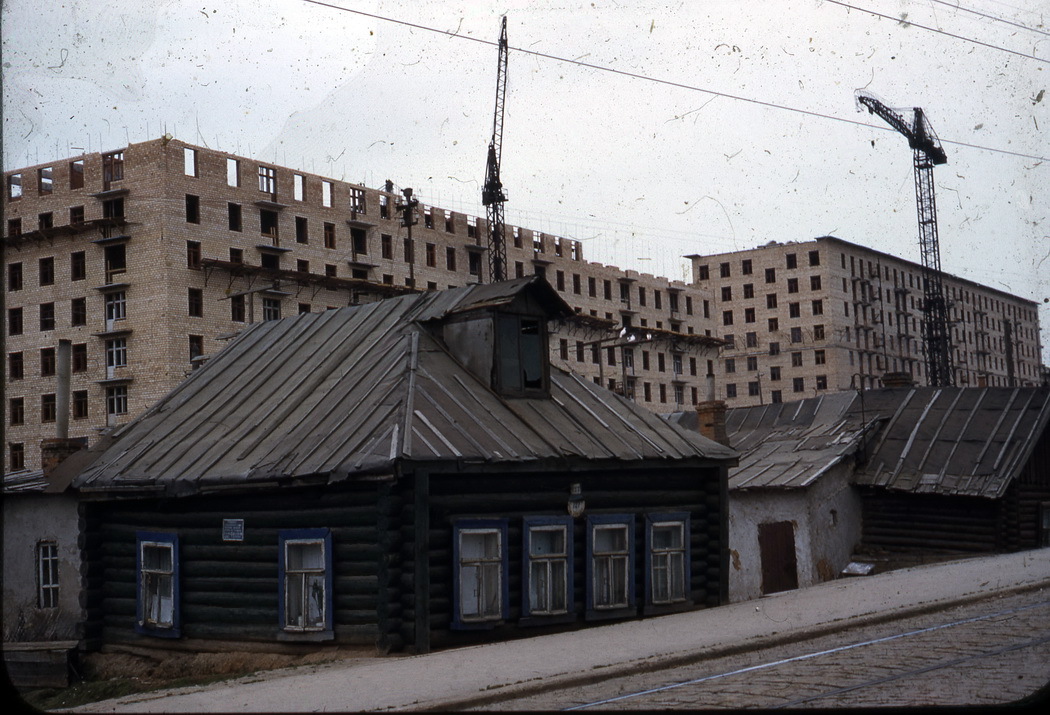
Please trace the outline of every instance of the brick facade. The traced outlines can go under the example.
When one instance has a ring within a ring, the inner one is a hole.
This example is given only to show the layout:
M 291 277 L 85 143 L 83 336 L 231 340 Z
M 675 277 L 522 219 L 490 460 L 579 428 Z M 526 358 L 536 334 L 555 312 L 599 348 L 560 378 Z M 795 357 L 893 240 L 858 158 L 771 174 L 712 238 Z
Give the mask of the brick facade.
M 917 384 L 924 385 L 925 367 L 921 341 L 922 266 L 829 236 L 806 242 L 771 243 L 755 249 L 717 255 L 691 256 L 695 284 L 710 287 L 715 333 L 732 344 L 724 351 L 718 377 L 720 396 L 734 407 L 795 400 L 831 391 L 877 387 L 887 372 L 906 372 Z M 948 304 L 954 368 L 957 386 L 1023 386 L 1041 383 L 1038 304 L 946 273 L 943 283 Z
M 176 386 L 194 367 L 193 357 L 213 354 L 248 323 L 307 310 L 318 311 L 413 290 L 440 289 L 488 280 L 486 220 L 418 203 L 410 248 L 398 207 L 407 199 L 390 184 L 381 191 L 164 138 L 101 154 L 89 154 L 5 173 L 5 272 L 7 340 L 4 469 L 40 467 L 40 440 L 56 436 L 51 417 L 57 381 L 47 357 L 62 338 L 74 343 L 70 436 L 95 440 L 105 427 L 123 424 Z M 715 362 L 719 345 L 702 310 L 710 297 L 704 288 L 583 260 L 581 243 L 523 228 L 507 226 L 508 276 L 542 273 L 582 318 L 557 327 L 550 342 L 553 362 L 627 394 L 655 411 L 668 412 L 696 404 L 705 375 Z M 637 329 L 631 336 L 617 337 L 624 326 Z

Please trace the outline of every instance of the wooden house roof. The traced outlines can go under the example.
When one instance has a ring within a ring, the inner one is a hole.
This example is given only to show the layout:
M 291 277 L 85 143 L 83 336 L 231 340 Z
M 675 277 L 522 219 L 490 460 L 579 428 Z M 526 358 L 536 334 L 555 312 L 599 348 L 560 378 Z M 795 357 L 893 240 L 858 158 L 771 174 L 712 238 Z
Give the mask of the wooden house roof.
M 523 279 L 493 286 L 476 286 L 424 293 L 252 325 L 153 407 L 121 429 L 73 483 L 81 490 L 154 490 L 179 495 L 214 487 L 276 482 L 334 482 L 355 476 L 395 474 L 398 462 L 442 462 L 463 465 L 521 465 L 554 459 L 570 468 L 597 461 L 621 462 L 733 459 L 736 452 L 673 424 L 580 376 L 552 367 L 549 399 L 503 397 L 465 368 L 423 324 L 465 310 L 505 304 L 525 290 L 555 318 L 564 313 L 563 302 L 541 279 Z

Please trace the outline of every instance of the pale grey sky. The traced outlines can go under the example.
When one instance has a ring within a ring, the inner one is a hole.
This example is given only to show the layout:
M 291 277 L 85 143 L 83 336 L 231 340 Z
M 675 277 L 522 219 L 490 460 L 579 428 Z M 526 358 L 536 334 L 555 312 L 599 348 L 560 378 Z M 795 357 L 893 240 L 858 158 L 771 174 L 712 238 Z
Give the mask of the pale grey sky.
M 944 144 L 949 163 L 935 169 L 943 269 L 1042 303 L 1044 362 L 1050 362 L 1050 173 L 1050 95 L 1050 0 L 842 0 L 764 0 L 539 2 L 334 0 L 328 6 L 299 0 L 137 0 L 3 0 L 3 89 L 5 170 L 172 134 L 182 140 L 377 187 L 386 179 L 414 188 L 421 201 L 484 216 L 479 194 L 492 122 L 499 18 L 507 14 L 510 51 L 502 170 L 508 222 L 582 240 L 587 258 L 676 278 L 687 277 L 684 254 L 733 250 L 830 234 L 919 262 L 911 156 L 905 138 L 854 105 L 854 90 L 867 88 L 895 107 L 922 106 Z M 416 28 L 340 10 L 337 6 L 415 24 Z

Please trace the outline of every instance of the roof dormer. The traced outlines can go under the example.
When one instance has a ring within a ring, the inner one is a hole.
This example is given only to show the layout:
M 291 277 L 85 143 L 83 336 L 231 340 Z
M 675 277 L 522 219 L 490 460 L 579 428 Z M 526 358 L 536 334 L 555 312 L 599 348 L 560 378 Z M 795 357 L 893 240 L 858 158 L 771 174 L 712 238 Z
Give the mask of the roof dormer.
M 544 398 L 550 395 L 550 368 L 548 342 L 548 320 L 572 315 L 572 310 L 543 278 L 534 276 L 527 278 L 486 285 L 475 286 L 440 317 L 440 336 L 451 353 L 476 376 L 487 383 L 493 391 L 506 397 Z

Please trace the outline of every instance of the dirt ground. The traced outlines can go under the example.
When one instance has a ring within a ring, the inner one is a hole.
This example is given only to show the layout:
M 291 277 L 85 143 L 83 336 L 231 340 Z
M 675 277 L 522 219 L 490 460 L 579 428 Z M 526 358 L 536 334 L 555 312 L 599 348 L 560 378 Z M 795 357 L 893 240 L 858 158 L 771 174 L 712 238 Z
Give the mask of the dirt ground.
M 91 653 L 84 656 L 81 661 L 83 676 L 92 680 L 129 679 L 144 685 L 160 685 L 181 681 L 229 677 L 234 677 L 254 672 L 290 667 L 315 665 L 338 661 L 371 659 L 376 656 L 375 651 L 362 649 L 325 651 L 299 655 L 241 652 L 201 653 L 160 653 L 147 656 L 120 652 Z

